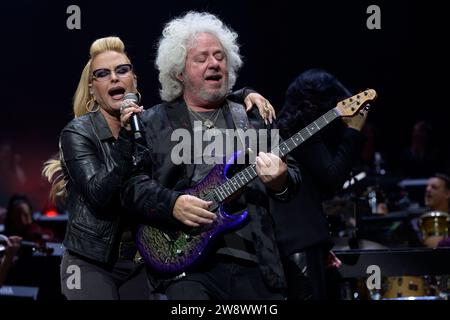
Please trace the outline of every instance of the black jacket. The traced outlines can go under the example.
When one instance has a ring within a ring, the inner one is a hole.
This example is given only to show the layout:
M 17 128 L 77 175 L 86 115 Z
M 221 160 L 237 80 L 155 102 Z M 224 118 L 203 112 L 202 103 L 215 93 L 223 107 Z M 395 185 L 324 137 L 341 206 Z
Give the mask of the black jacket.
M 192 166 L 183 164 L 175 165 L 171 160 L 171 151 L 178 141 L 171 141 L 171 134 L 175 129 L 184 128 L 192 133 L 190 118 L 185 104 L 181 99 L 173 103 L 164 103 L 147 110 L 141 119 L 146 123 L 146 139 L 149 146 L 149 154 L 150 164 L 145 173 L 136 175 L 126 183 L 123 194 L 124 205 L 144 219 L 149 220 L 160 219 L 166 223 L 175 220 L 172 215 L 174 204 L 180 193 L 174 190 L 192 186 L 190 170 Z M 273 223 L 269 208 L 269 203 L 266 189 L 257 178 L 247 186 L 246 196 L 249 213 L 251 217 L 252 233 L 260 268 L 266 282 L 270 287 L 281 288 L 285 285 L 283 272 L 274 236 Z M 298 168 L 291 163 L 289 167 L 288 190 L 288 198 L 294 194 L 300 182 L 300 174 Z M 264 128 L 264 124 L 259 115 L 256 107 L 248 115 L 250 123 L 255 129 Z M 224 115 L 228 128 L 234 128 L 231 114 L 228 109 L 224 109 Z
M 357 159 L 365 140 L 363 135 L 355 129 L 345 128 L 336 150 L 333 150 L 325 144 L 320 135 L 314 136 L 293 151 L 293 156 L 297 161 L 302 173 L 302 186 L 297 195 L 291 202 L 286 204 L 278 203 L 273 203 L 274 216 L 277 238 L 279 242 L 281 254 L 285 257 L 313 246 L 323 246 L 330 250 L 333 244 L 330 234 L 327 219 L 321 203 L 325 197 L 333 193 L 340 188 L 348 177 L 351 169 Z
M 74 119 L 61 131 L 60 144 L 63 169 L 68 179 L 67 189 L 68 195 L 66 202 L 69 217 L 64 242 L 66 248 L 78 254 L 102 263 L 112 263 L 116 258 L 121 232 L 125 223 L 125 213 L 119 199 L 121 183 L 132 168 L 132 145 L 123 129 L 117 141 L 113 136 L 105 119 L 101 112 L 97 111 Z

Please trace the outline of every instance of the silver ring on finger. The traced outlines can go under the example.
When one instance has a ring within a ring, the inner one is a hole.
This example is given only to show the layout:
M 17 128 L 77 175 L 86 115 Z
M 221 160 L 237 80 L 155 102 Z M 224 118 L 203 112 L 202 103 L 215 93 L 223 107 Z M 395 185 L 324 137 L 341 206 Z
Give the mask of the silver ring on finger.
M 120 108 L 120 112 L 121 114 L 123 113 L 125 109 L 130 107 L 130 102 L 126 101 L 125 101 L 121 104 Z

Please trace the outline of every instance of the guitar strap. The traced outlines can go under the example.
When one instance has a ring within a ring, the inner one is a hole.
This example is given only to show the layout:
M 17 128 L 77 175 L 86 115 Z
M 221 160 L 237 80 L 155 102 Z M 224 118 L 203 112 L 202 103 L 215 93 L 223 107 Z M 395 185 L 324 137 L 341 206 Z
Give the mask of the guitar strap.
M 246 111 L 243 105 L 227 100 L 227 104 L 230 112 L 232 116 L 233 122 L 236 129 L 243 129 L 237 131 L 240 142 L 247 152 L 249 147 L 249 146 L 243 135 L 247 129 L 251 128 Z

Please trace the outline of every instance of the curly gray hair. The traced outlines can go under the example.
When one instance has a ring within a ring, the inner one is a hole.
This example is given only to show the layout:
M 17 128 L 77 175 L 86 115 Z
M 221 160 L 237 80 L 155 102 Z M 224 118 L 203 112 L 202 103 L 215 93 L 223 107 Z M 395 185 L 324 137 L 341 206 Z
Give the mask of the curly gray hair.
M 155 64 L 159 72 L 159 80 L 161 84 L 160 96 L 162 100 L 170 102 L 181 96 L 183 91 L 183 85 L 176 77 L 184 71 L 187 53 L 190 48 L 195 44 L 194 40 L 198 33 L 205 32 L 212 34 L 218 38 L 224 50 L 227 60 L 228 72 L 229 74 L 227 91 L 230 91 L 236 81 L 238 69 L 242 66 L 242 59 L 239 53 L 239 47 L 236 40 L 238 35 L 214 15 L 206 12 L 197 12 L 191 11 L 181 17 L 176 18 L 167 23 L 163 31 L 162 36 L 159 41 L 157 55 Z

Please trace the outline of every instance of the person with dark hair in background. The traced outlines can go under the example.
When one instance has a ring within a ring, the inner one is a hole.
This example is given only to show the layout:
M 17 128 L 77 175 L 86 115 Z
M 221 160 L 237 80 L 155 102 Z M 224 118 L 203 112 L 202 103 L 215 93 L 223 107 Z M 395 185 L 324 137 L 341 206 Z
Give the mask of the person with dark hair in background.
M 179 142 L 170 139 L 176 130 L 192 134 L 195 139 L 198 132 L 202 135 L 212 134 L 219 139 L 231 131 L 252 129 L 266 133 L 270 126 L 266 126 L 259 114 L 252 112 L 246 115 L 242 104 L 233 103 L 226 97 L 237 79 L 237 73 L 242 61 L 236 41 L 237 35 L 215 16 L 209 13 L 189 12 L 183 16 L 172 20 L 166 25 L 159 43 L 156 62 L 162 87 L 161 96 L 164 102 L 146 111 L 142 117 L 146 127 L 146 136 L 151 164 L 145 171 L 133 177 L 126 183 L 123 193 L 123 204 L 155 224 L 169 225 L 175 233 L 188 227 L 199 227 L 211 225 L 217 217 L 210 209 L 212 202 L 178 191 L 208 181 L 206 177 L 213 169 L 217 158 L 227 155 L 222 148 L 216 148 L 213 156 L 201 141 L 195 141 L 187 146 L 186 154 L 194 157 L 177 164 L 172 158 L 172 153 Z M 243 191 L 230 200 L 228 214 L 238 214 L 248 211 L 248 215 L 243 225 L 219 237 L 204 259 L 196 267 L 187 270 L 168 285 L 166 292 L 169 299 L 213 299 L 217 300 L 240 299 L 283 299 L 285 283 L 284 275 L 273 232 L 273 223 L 269 206 L 269 196 L 281 201 L 289 199 L 295 192 L 300 181 L 298 168 L 265 150 L 253 149 L 256 159 L 255 174 L 258 178 L 249 182 Z M 138 107 L 124 109 L 123 122 L 127 122 L 133 112 L 139 112 Z M 195 148 L 196 143 L 200 143 L 200 148 Z
M 293 151 L 293 157 L 298 161 L 304 183 L 298 194 L 291 203 L 283 204 L 273 203 L 276 234 L 284 264 L 288 285 L 288 299 L 328 299 L 325 270 L 327 263 L 337 267 L 340 263 L 330 251 L 333 245 L 326 216 L 322 206 L 322 201 L 341 188 L 362 150 L 364 138 L 360 132 L 366 120 L 367 111 L 344 121 L 336 120 L 310 139 Z M 341 100 L 348 98 L 351 94 L 336 77 L 321 69 L 311 69 L 302 73 L 292 82 L 287 90 L 284 105 L 278 117 L 278 125 L 282 137 L 286 139 L 300 130 L 334 107 Z
M 133 158 L 135 146 L 128 131 L 121 127 L 120 116 L 120 109 L 124 104 L 124 98 L 127 93 L 137 93 L 137 78 L 130 60 L 125 51 L 124 43 L 117 37 L 106 37 L 95 40 L 90 47 L 90 58 L 83 69 L 73 102 L 74 119 L 63 129 L 60 138 L 60 160 L 48 160 L 42 173 L 52 182 L 51 198 L 61 197 L 65 202 L 69 216 L 64 242 L 65 249 L 61 266 L 61 285 L 63 294 L 69 299 L 151 299 L 153 287 L 148 283 L 144 265 L 135 259 L 137 252 L 133 234 L 138 218 L 129 214 L 120 202 L 120 189 L 127 176 L 133 169 Z M 241 91 L 250 110 L 254 102 L 259 109 L 263 110 L 265 98 L 251 91 Z M 73 265 L 80 267 L 81 277 L 80 288 L 69 287 L 67 282 L 72 274 L 68 268 Z M 274 111 L 270 105 L 267 114 L 269 120 L 273 117 Z
M 16 194 L 9 199 L 5 221 L 5 234 L 8 236 L 20 236 L 23 240 L 37 242 L 38 245 L 42 245 L 47 241 L 52 241 L 54 238 L 54 234 L 52 230 L 42 227 L 33 220 L 33 215 L 31 202 L 26 195 Z

